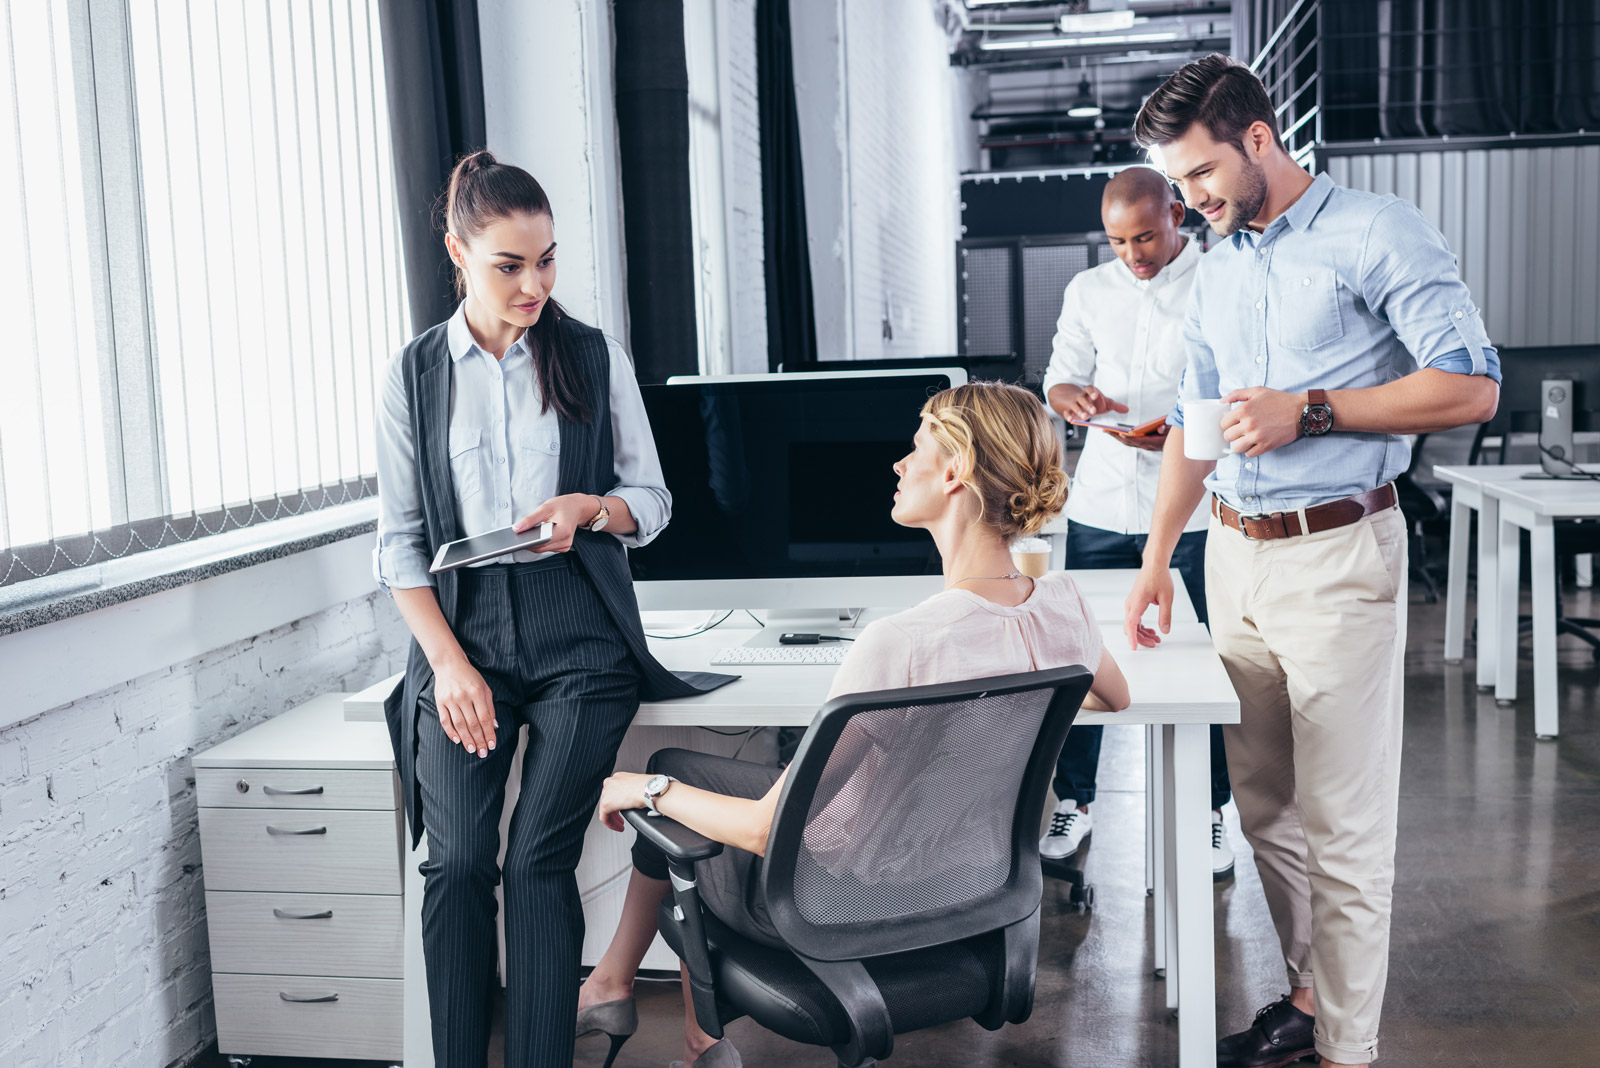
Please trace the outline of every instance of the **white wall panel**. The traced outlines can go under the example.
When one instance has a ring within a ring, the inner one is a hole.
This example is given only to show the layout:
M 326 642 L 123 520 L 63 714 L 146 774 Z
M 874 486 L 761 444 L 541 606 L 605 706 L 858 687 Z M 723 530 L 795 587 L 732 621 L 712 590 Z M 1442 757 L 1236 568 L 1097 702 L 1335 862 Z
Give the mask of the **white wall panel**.
M 1503 347 L 1600 343 L 1600 145 L 1431 151 L 1341 156 L 1327 159 L 1326 170 L 1341 186 L 1393 194 L 1413 202 L 1442 231 L 1483 314 L 1490 336 Z

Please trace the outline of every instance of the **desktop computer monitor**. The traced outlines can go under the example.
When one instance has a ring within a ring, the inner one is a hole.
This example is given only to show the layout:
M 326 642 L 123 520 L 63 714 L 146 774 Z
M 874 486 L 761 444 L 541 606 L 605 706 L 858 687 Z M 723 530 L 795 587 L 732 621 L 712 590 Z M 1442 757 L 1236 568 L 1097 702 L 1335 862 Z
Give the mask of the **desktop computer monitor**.
M 1037 385 L 1025 382 L 1026 371 L 1025 362 L 1020 354 L 989 356 L 938 356 L 849 359 L 827 359 L 797 362 L 783 365 L 783 372 L 880 372 L 893 369 L 936 369 L 951 367 L 964 369 L 969 379 L 1002 381 L 1013 384 Z
M 641 609 L 760 608 L 784 610 L 830 610 L 916 603 L 942 567 L 929 533 L 897 525 L 890 517 L 896 481 L 893 464 L 910 452 L 922 405 L 930 395 L 951 385 L 949 374 L 900 373 L 889 375 L 770 375 L 691 379 L 640 388 L 673 502 L 671 523 L 651 544 L 628 552 Z

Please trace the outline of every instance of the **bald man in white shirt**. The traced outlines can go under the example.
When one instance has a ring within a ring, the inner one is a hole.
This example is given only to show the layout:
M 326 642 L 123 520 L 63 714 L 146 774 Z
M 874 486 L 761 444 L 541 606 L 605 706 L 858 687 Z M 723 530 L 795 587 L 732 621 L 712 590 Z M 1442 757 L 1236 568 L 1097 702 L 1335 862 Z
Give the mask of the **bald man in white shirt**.
M 1066 290 L 1043 387 L 1052 410 L 1073 421 L 1116 412 L 1135 427 L 1166 414 L 1174 403 L 1185 364 L 1184 317 L 1201 249 L 1178 229 L 1185 214 L 1165 176 L 1149 167 L 1130 167 L 1108 181 L 1102 200 L 1102 224 L 1117 259 L 1075 275 Z M 1068 500 L 1067 566 L 1074 569 L 1139 568 L 1152 519 L 1166 426 L 1157 433 L 1140 437 L 1088 428 Z M 1039 848 L 1045 857 L 1070 856 L 1093 830 L 1089 804 L 1094 800 L 1102 728 L 1079 725 L 1070 733 L 1058 763 L 1055 788 L 1059 801 Z M 1203 503 L 1190 518 L 1173 557 L 1202 622 L 1207 621 L 1203 563 L 1209 512 Z M 1231 794 L 1220 728 L 1212 728 L 1212 852 L 1215 879 L 1232 873 L 1235 859 L 1219 814 Z

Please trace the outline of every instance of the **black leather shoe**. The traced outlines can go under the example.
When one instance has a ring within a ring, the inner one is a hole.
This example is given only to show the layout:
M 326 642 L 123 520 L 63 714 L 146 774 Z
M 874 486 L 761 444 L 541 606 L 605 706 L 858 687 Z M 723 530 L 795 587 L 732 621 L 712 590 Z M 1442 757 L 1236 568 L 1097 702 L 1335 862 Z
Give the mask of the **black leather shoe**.
M 1257 1012 L 1253 1025 L 1248 1030 L 1221 1038 L 1217 1044 L 1217 1068 L 1279 1068 L 1306 1057 L 1319 1061 L 1315 1053 L 1313 1038 L 1314 1017 L 1298 1010 L 1287 995 Z

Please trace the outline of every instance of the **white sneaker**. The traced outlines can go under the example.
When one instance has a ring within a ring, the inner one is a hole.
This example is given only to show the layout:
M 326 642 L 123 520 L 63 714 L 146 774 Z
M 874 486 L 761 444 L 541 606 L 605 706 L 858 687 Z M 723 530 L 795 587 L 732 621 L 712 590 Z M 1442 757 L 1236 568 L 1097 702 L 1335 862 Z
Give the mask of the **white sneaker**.
M 1046 834 L 1041 838 L 1039 850 L 1042 857 L 1060 859 L 1076 853 L 1082 841 L 1092 833 L 1092 818 L 1089 813 L 1078 811 L 1076 800 L 1067 799 L 1059 802 L 1054 810 L 1050 826 Z
M 1219 810 L 1213 810 L 1211 825 L 1211 851 L 1214 882 L 1224 880 L 1233 874 L 1235 866 L 1235 854 L 1228 839 L 1222 815 Z

